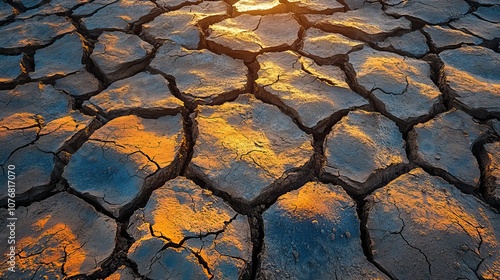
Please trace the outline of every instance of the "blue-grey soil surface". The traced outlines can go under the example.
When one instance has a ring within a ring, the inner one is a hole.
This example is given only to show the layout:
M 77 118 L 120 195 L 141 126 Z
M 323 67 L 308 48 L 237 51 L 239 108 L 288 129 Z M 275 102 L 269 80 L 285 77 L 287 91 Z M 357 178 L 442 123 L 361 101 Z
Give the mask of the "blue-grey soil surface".
M 270 279 L 440 279 L 500 279 L 500 0 L 223 0 L 3 0 L 0 4 L 0 279 Z

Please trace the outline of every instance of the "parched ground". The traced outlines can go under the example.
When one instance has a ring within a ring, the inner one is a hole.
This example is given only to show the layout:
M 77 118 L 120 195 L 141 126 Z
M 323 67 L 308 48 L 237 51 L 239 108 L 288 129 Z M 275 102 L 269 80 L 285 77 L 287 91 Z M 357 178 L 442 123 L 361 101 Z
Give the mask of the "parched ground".
M 196 0 L 8 0 L 0 2 L 0 221 L 1 279 L 448 279 L 500 279 L 500 2 L 496 0 L 317 0 L 208 1 Z M 8 171 L 14 164 L 16 176 L 16 272 L 9 272 L 8 253 Z

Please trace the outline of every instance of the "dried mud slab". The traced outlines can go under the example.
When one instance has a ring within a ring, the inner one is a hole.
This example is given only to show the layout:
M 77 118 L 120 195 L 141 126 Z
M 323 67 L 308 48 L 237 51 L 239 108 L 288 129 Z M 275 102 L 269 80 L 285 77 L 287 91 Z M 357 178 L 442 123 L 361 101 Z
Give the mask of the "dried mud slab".
M 289 0 L 287 1 L 291 6 L 291 10 L 296 13 L 314 13 L 318 12 L 323 13 L 328 13 L 339 12 L 344 10 L 344 5 L 343 5 L 337 1 L 325 0 L 320 0 L 316 1 L 312 0 Z
M 212 195 L 210 191 L 204 190 L 190 180 L 183 177 L 179 177 L 169 181 L 153 192 L 146 206 L 137 210 L 131 218 L 127 231 L 135 240 L 128 253 L 128 258 L 136 264 L 140 275 L 149 279 L 238 279 L 250 263 L 252 246 L 248 221 L 244 216 L 239 215 L 220 198 Z
M 30 18 L 37 15 L 44 16 L 48 15 L 68 13 L 72 9 L 79 5 L 83 5 L 91 1 L 89 0 L 77 0 L 75 1 L 67 0 L 47 1 L 23 1 L 15 0 L 14 2 L 24 2 L 21 4 L 25 5 L 25 3 L 29 2 L 33 9 L 30 9 L 24 12 L 20 12 L 16 17 L 16 19 L 25 19 Z
M 257 57 L 260 67 L 256 82 L 262 98 L 277 105 L 289 113 L 308 129 L 322 131 L 332 119 L 338 119 L 341 114 L 358 107 L 368 105 L 368 101 L 352 91 L 347 84 L 345 75 L 341 69 L 335 66 L 319 66 L 312 60 L 298 55 L 291 51 L 264 54 Z
M 411 27 L 411 22 L 402 17 L 398 19 L 386 15 L 382 9 L 382 7 L 379 3 L 375 3 L 363 7 L 357 10 L 349 11 L 342 13 L 335 13 L 331 15 L 320 15 L 314 14 L 305 16 L 307 22 L 315 27 L 325 31 L 339 33 L 354 39 L 363 40 L 363 41 L 380 40 L 397 31 L 402 30 L 409 30 Z
M 72 96 L 77 97 L 87 97 L 92 95 L 98 92 L 101 87 L 100 81 L 92 74 L 84 70 L 75 73 L 62 78 L 55 81 L 54 86 L 56 89 L 64 92 Z
M 112 84 L 104 91 L 84 102 L 83 107 L 96 113 L 100 113 L 111 118 L 128 115 L 135 113 L 141 115 L 175 114 L 179 112 L 183 103 L 172 95 L 168 87 L 168 82 L 161 74 L 153 75 L 145 72 L 141 72 L 131 77 L 116 82 Z
M 421 30 L 425 33 L 430 37 L 430 42 L 436 49 L 441 50 L 447 48 L 457 47 L 463 44 L 470 44 L 477 45 L 482 44 L 483 40 L 479 38 L 461 31 L 452 29 L 448 27 L 444 26 L 431 26 L 427 25 Z
M 132 0 L 120 0 L 104 7 L 91 15 L 90 17 L 84 18 L 81 21 L 85 28 L 90 32 L 104 30 L 110 31 L 113 30 L 117 30 L 124 31 L 132 24 L 138 21 L 142 18 L 152 13 L 157 7 L 152 1 Z
M 71 188 L 95 201 L 117 218 L 139 198 L 143 195 L 145 190 L 150 187 L 148 178 L 159 172 L 170 175 L 174 172 L 179 164 L 178 157 L 184 141 L 182 118 L 177 114 L 176 116 L 167 116 L 156 119 L 145 119 L 135 116 L 124 116 L 112 120 L 92 134 L 90 138 L 71 158 L 62 175 L 67 181 Z
M 201 22 L 205 20 L 212 19 L 222 19 L 223 17 L 228 15 L 228 10 L 230 6 L 224 1 L 209 1 L 205 2 L 201 2 L 196 5 L 191 5 L 185 6 L 177 11 L 187 13 L 193 15 L 198 22 Z
M 500 209 L 500 142 L 495 142 L 493 143 L 489 143 L 484 145 L 484 149 L 481 154 L 481 161 L 483 166 L 484 178 L 484 191 L 487 201 L 492 205 Z
M 219 55 L 206 50 L 189 50 L 182 48 L 178 45 L 165 43 L 158 51 L 150 66 L 156 70 L 175 79 L 175 84 L 181 93 L 189 99 L 210 103 L 217 101 L 223 100 L 225 96 L 233 96 L 244 91 L 247 86 L 247 81 L 248 69 L 242 60 L 234 59 L 225 55 Z
M 7 271 L 8 263 L 3 261 L 0 265 L 1 270 L 0 275 L 1 279 L 42 279 L 48 276 L 52 279 L 61 279 L 78 275 L 90 274 L 98 270 L 103 262 L 110 257 L 114 249 L 117 225 L 114 220 L 98 212 L 82 200 L 66 193 L 59 193 L 43 201 L 34 203 L 27 207 L 19 207 L 16 211 L 16 216 L 23 218 L 16 221 L 16 248 L 18 248 L 16 260 L 16 273 L 11 273 Z M 3 229 L 0 233 L 2 239 L 7 240 L 9 231 Z M 3 246 L 2 255 L 8 255 L 8 246 Z M 7 220 L 7 212 L 3 211 L 3 220 Z
M 230 18 L 218 23 L 214 24 L 209 27 L 209 34 L 206 39 L 209 45 L 212 45 L 214 49 L 219 49 L 229 55 L 248 60 L 255 56 L 256 54 L 264 51 L 289 49 L 298 39 L 299 30 L 302 28 L 291 13 L 286 14 L 277 14 L 261 16 L 255 16 L 244 14 L 234 18 Z
M 402 172 L 407 166 L 409 162 L 405 152 L 405 142 L 396 124 L 379 113 L 362 111 L 353 111 L 343 118 L 335 125 L 327 137 L 324 145 L 326 161 L 322 169 L 323 175 L 327 178 L 337 178 L 348 184 L 350 188 L 346 189 L 356 195 L 366 194 L 374 187 L 388 178 Z
M 172 41 L 177 43 L 188 49 L 197 49 L 200 42 L 201 31 L 197 25 L 196 16 L 187 12 L 175 11 L 171 12 L 165 13 L 157 17 L 152 21 L 143 25 L 142 34 L 150 41 L 154 41 L 160 43 L 166 41 Z
M 2 115 L 1 122 L 1 133 L 0 143 L 2 143 L 2 148 L 0 151 L 1 164 L 5 165 L 8 159 L 15 150 L 28 145 L 35 141 L 40 130 L 40 122 L 37 115 L 28 113 L 18 112 L 20 113 L 12 113 L 9 115 Z
M 500 23 L 500 19 L 498 16 L 500 13 L 500 3 L 497 3 L 497 5 L 486 7 L 487 6 L 478 7 L 476 11 L 473 12 L 473 14 L 482 19 L 493 23 Z
M 21 64 L 22 58 L 23 60 L 23 55 L 16 55 L 10 56 L 0 55 L 0 61 L 3 61 L 0 65 L 0 84 L 5 83 L 9 83 L 14 82 L 22 73 Z
M 99 41 L 96 45 L 90 57 L 93 62 L 108 82 L 111 82 L 130 76 L 141 69 L 145 67 L 145 62 L 152 53 L 153 51 L 153 46 L 146 42 L 141 40 L 137 35 L 122 33 L 124 32 L 103 32 L 98 39 Z
M 450 26 L 456 29 L 458 29 L 484 39 L 487 40 L 493 40 L 500 37 L 500 23 L 494 23 L 483 20 L 472 14 L 468 15 L 450 23 Z
M 0 22 L 6 21 L 7 20 L 15 16 L 14 12 L 14 8 L 5 2 L 1 1 L 3 2 L 0 2 Z
M 80 37 L 81 36 L 75 33 L 68 34 L 53 43 L 53 44 L 42 49 L 37 50 L 34 57 L 35 71 L 29 74 L 32 79 L 49 78 L 71 74 L 84 69 L 82 62 L 84 50 Z
M 437 117 L 423 124 L 416 125 L 409 135 L 409 140 L 411 147 L 411 156 L 415 161 L 423 166 L 434 169 L 438 173 L 459 186 L 463 190 L 470 193 L 479 187 L 480 172 L 477 160 L 472 153 L 472 146 L 488 129 L 488 127 L 477 123 L 468 115 L 461 111 L 453 110 L 439 115 Z
M 281 113 L 278 108 L 255 99 L 250 95 L 242 95 L 236 100 L 216 107 L 206 106 L 201 106 L 196 118 L 197 128 L 193 157 L 188 167 L 189 173 L 202 178 L 219 190 L 226 192 L 234 198 L 251 201 L 264 192 L 270 191 L 268 186 L 291 170 L 302 166 L 308 162 L 313 153 L 312 138 L 297 127 L 290 118 Z
M 444 73 L 446 77 L 447 86 L 451 89 L 456 100 L 463 109 L 478 117 L 495 117 L 500 118 L 500 70 L 500 55 L 489 49 L 481 47 L 473 47 L 466 46 L 459 49 L 444 51 L 439 55 L 444 64 Z
M 303 44 L 300 50 L 305 53 L 305 54 L 314 58 L 319 58 L 323 59 L 332 58 L 339 55 L 345 55 L 354 50 L 359 49 L 365 44 L 362 42 L 350 39 L 342 35 L 333 33 L 325 32 L 319 29 L 315 28 L 311 28 L 306 31 L 303 41 Z
M 93 118 L 72 110 L 69 98 L 65 95 L 57 91 L 50 85 L 44 85 L 36 83 L 29 83 L 17 87 L 12 90 L 0 91 L 0 142 L 0 165 L 2 169 L 0 183 L 7 185 L 7 165 L 12 164 L 16 166 L 16 184 L 16 200 L 21 201 L 34 197 L 51 189 L 56 179 L 53 172 L 58 162 L 57 154 L 82 135 L 91 125 Z M 0 198 L 2 205 L 6 204 L 7 189 L 0 190 Z
M 419 169 L 414 169 L 409 173 L 401 176 L 370 196 L 366 207 L 367 215 L 367 225 L 374 261 L 386 269 L 390 275 L 397 279 L 498 279 L 500 275 L 500 257 L 497 253 L 500 249 L 500 216 L 473 196 L 464 194 L 441 178 L 432 176 Z
M 53 189 L 56 179 L 53 175 L 54 168 L 56 167 L 56 160 L 52 153 L 43 151 L 39 149 L 34 145 L 27 145 L 12 153 L 7 160 L 2 165 L 1 177 L 0 182 L 7 186 L 8 182 L 7 179 L 8 171 L 7 166 L 11 164 L 16 166 L 16 173 L 21 175 L 16 177 L 16 201 L 22 202 L 33 199 L 42 194 L 46 194 Z M 8 194 L 6 189 L 0 192 L 1 205 L 6 207 Z M 7 139 L 0 139 L 0 143 L 2 142 L 15 141 L 18 137 L 14 134 L 7 134 Z M 3 135 L 4 131 L 0 130 Z
M 260 271 L 262 279 L 388 279 L 374 266 L 368 262 L 361 247 L 359 222 L 354 201 L 338 186 L 328 185 L 314 182 L 310 182 L 299 189 L 283 195 L 263 214 L 264 228 L 264 245 L 260 257 L 262 262 Z
M 116 0 L 96 0 L 84 5 L 79 7 L 74 10 L 73 11 L 72 16 L 79 17 L 88 17 L 94 14 L 101 9 L 116 2 Z
M 388 52 L 382 52 L 366 47 L 361 50 L 349 54 L 349 62 L 355 71 L 357 83 L 369 94 L 379 108 L 398 120 L 400 123 L 411 124 L 415 123 L 434 113 L 437 109 L 441 107 L 441 93 L 430 78 L 431 74 L 431 68 L 426 62 L 401 56 Z
M 175 10 L 183 5 L 187 5 L 194 4 L 198 2 L 200 2 L 200 0 L 157 0 L 156 3 L 162 8 L 170 10 Z
M 383 41 L 377 44 L 380 48 L 386 49 L 390 51 L 395 51 L 401 53 L 405 55 L 409 55 L 415 57 L 422 57 L 429 52 L 429 48 L 427 44 L 427 40 L 425 36 L 419 31 L 414 31 L 402 35 L 398 37 L 389 37 Z
M 446 23 L 453 19 L 459 18 L 464 15 L 469 11 L 470 7 L 466 0 L 449 0 L 443 1 L 438 4 L 432 0 L 410 0 L 406 1 L 392 0 L 383 0 L 382 2 L 387 5 L 386 13 L 395 16 L 407 16 L 421 20 L 427 23 L 434 24 Z
M 0 36 L 0 52 L 15 53 L 19 53 L 22 48 L 31 47 L 37 47 L 47 45 L 54 41 L 56 37 L 75 31 L 75 27 L 68 20 L 63 17 L 52 15 L 53 16 L 41 17 L 35 17 L 24 20 L 18 20 L 6 25 L 0 27 L 0 34 L 9 34 L 9 36 Z
M 223 17 L 227 16 L 229 7 L 228 4 L 222 1 L 211 1 L 209 2 L 204 2 L 191 6 L 186 6 L 178 10 L 162 14 L 155 18 L 154 20 L 143 25 L 142 34 L 150 41 L 161 43 L 167 41 L 174 42 L 188 49 L 194 50 L 198 48 L 202 34 L 201 30 L 199 26 L 214 20 L 222 20 Z
M 239 13 L 253 14 L 272 13 L 284 12 L 286 9 L 285 5 L 278 0 L 240 0 L 233 4 L 234 10 Z

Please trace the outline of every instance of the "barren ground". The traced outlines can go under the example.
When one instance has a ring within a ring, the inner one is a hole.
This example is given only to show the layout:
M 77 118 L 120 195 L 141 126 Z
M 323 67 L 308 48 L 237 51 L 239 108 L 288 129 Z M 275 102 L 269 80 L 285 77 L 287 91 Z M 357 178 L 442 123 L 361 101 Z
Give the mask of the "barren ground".
M 6 260 L 0 263 L 0 279 L 500 279 L 500 2 L 496 0 L 329 0 L 206 1 L 198 0 L 7 0 L 0 3 L 0 221 L 16 216 L 14 273 Z M 15 210 L 12 216 L 8 210 L 9 170 L 15 172 Z M 8 259 L 10 230 L 2 223 L 0 234 L 2 258 Z

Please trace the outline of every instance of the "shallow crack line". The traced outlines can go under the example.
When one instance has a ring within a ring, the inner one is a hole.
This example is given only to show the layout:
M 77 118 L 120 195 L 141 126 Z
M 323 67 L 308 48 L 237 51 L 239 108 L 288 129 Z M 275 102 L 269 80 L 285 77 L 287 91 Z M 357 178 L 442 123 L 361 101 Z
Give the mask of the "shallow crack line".
M 16 152 L 31 145 L 35 145 L 36 143 L 40 138 L 40 133 L 42 129 L 42 124 L 41 124 L 39 119 L 38 118 L 36 119 L 37 125 L 36 125 L 32 127 L 37 127 L 39 128 L 37 132 L 36 133 L 35 139 L 26 144 L 16 148 L 12 151 L 3 163 L 0 163 L 0 167 L 2 168 L 3 171 L 3 167 L 9 160 L 13 155 Z M 22 131 L 23 136 L 26 136 L 26 139 L 29 140 L 31 139 L 29 137 L 25 135 L 24 128 Z
M 21 248 L 21 251 L 18 253 L 16 253 L 17 256 L 22 259 L 28 258 L 42 254 L 46 249 L 48 249 L 49 248 L 45 247 L 41 249 L 41 251 L 30 254 L 25 255 L 27 256 L 22 256 L 19 254 L 23 253 L 25 248 Z M 64 225 L 64 227 L 62 229 L 58 230 L 50 235 L 49 238 L 43 243 L 45 244 L 49 243 L 54 236 L 63 231 L 66 230 L 66 225 Z
M 431 267 L 432 267 L 430 262 L 428 258 L 424 252 L 420 249 L 410 244 L 404 236 L 403 233 L 404 229 L 406 226 L 406 225 L 403 218 L 401 216 L 401 212 L 399 208 L 395 202 L 393 201 L 391 201 L 391 205 L 392 203 L 396 208 L 398 212 L 398 217 L 401 221 L 403 225 L 399 232 L 398 232 L 394 234 L 399 234 L 404 241 L 405 241 L 408 246 L 420 252 L 424 257 L 428 265 L 428 270 L 430 275 L 432 275 Z
M 164 246 L 159 250 L 151 257 L 149 266 L 148 270 L 150 271 L 152 270 L 152 266 L 162 257 L 158 255 L 168 248 L 169 247 Z M 163 266 L 163 265 L 161 262 L 160 264 Z
M 173 57 L 174 59 L 175 60 L 171 63 L 174 65 L 177 60 L 177 59 L 189 56 L 189 55 L 193 55 L 192 54 L 188 52 L 183 49 L 182 48 L 182 52 L 185 54 L 168 55 L 168 57 Z M 171 76 L 172 75 L 167 74 L 160 70 L 155 68 L 152 69 L 154 69 L 162 74 L 163 74 L 164 77 L 172 77 L 172 78 L 175 82 L 175 77 Z
M 309 70 L 308 69 L 310 68 L 306 68 L 303 63 L 301 71 L 302 70 L 306 73 L 316 78 L 311 82 L 309 83 L 315 82 L 313 81 L 318 80 L 328 84 L 332 86 L 336 86 L 336 87 L 340 86 L 340 85 L 331 80 L 326 77 L 319 77 L 318 75 L 314 74 Z
M 186 191 L 185 193 L 188 194 L 189 198 L 190 197 L 192 204 L 192 208 L 193 212 L 196 212 L 196 203 L 192 195 L 190 195 L 192 194 Z
M 139 149 L 139 150 L 136 151 L 128 155 L 129 156 L 130 156 L 136 153 L 142 154 L 144 156 L 151 162 L 156 165 L 157 169 L 154 173 L 151 174 L 154 174 L 159 170 L 161 169 L 160 165 L 151 158 L 150 156 Z M 147 177 L 149 177 L 148 175 Z
M 166 240 L 167 242 L 157 253 L 157 254 L 162 251 L 168 248 L 174 247 L 175 248 L 180 248 L 184 246 L 184 243 L 191 239 L 194 239 L 199 238 L 200 240 L 211 235 L 215 235 L 216 237 L 220 234 L 224 232 L 229 224 L 231 223 L 237 218 L 238 214 L 235 214 L 232 218 L 227 221 L 224 221 L 224 226 L 219 230 L 218 231 L 201 233 L 201 231 L 199 235 L 191 236 L 187 236 L 185 237 L 178 243 L 173 242 L 172 240 L 160 233 L 160 235 L 155 234 L 154 231 L 152 224 L 149 224 L 149 228 L 151 236 L 162 239 Z
M 156 165 L 157 169 L 156 171 L 149 175 L 144 178 L 141 177 L 136 174 L 135 175 L 131 175 L 129 174 L 130 177 L 139 177 L 145 180 L 147 178 L 155 174 L 161 169 L 160 165 L 156 162 L 147 154 L 142 151 L 137 147 L 134 147 L 138 149 L 137 150 L 131 153 L 127 154 L 127 158 L 137 153 L 141 154 L 147 158 L 150 162 Z M 103 159 L 104 157 L 104 147 L 106 144 L 111 143 L 116 146 L 121 148 L 127 150 L 127 146 L 122 145 L 117 143 L 116 141 L 110 140 L 96 139 L 94 138 L 90 138 L 87 140 L 92 141 L 104 143 L 104 146 L 102 146 L 101 147 L 103 151 Z
M 297 64 L 299 64 L 302 71 L 304 67 L 304 65 L 302 61 L 301 62 L 302 56 L 297 56 L 297 57 L 293 63 L 292 63 L 291 67 L 292 69 L 296 69 L 295 66 Z
M 218 251 L 217 247 L 215 247 L 215 251 L 221 256 L 230 258 L 244 262 L 246 264 L 247 264 L 247 260 L 244 259 L 240 257 L 230 255 L 223 253 L 222 253 L 219 251 Z
M 13 150 L 6 159 L 5 162 L 1 163 L 0 164 L 3 170 L 3 167 L 16 152 L 22 149 L 35 144 L 36 140 L 33 141 L 25 145 L 19 147 Z
M 408 76 L 405 77 L 406 81 L 406 85 L 402 92 L 398 93 L 390 92 L 387 91 L 382 88 L 378 87 L 373 87 L 370 91 L 370 93 L 373 93 L 373 91 L 378 90 L 384 93 L 385 94 L 397 96 L 405 94 L 408 90 L 409 85 Z
M 3 124 L 0 128 L 4 129 L 8 131 L 27 130 L 25 129 L 33 128 L 37 127 L 41 129 L 40 124 L 41 123 L 37 122 L 38 123 L 30 126 L 22 127 L 10 128 L 4 125 Z
M 125 168 L 127 161 L 130 161 L 129 157 L 135 153 L 131 153 L 133 154 L 127 154 L 126 159 L 122 160 L 123 159 L 118 160 L 118 162 L 121 166 L 126 172 L 130 179 L 131 178 L 139 178 L 144 181 L 142 183 L 144 187 L 144 185 L 146 181 L 146 179 L 156 174 L 160 171 L 157 169 L 156 171 L 149 174 L 144 177 L 141 177 L 139 173 L 139 171 L 143 171 L 146 173 L 150 173 L 145 171 L 147 169 L 147 165 L 142 166 L 141 168 L 137 170 L 135 174 L 131 174 L 127 168 Z
M 199 238 L 197 237 L 201 238 L 199 239 L 204 238 L 210 235 L 215 235 L 217 236 L 222 233 L 226 230 L 228 225 L 230 224 L 237 218 L 238 214 L 235 214 L 232 218 L 227 221 L 224 221 L 224 225 L 221 230 L 216 231 L 212 232 L 206 232 L 205 234 L 201 234 L 198 236 L 191 237 L 187 237 L 188 239 Z
M 115 206 L 119 204 L 117 204 L 112 202 L 106 199 L 106 194 L 103 194 L 103 196 L 101 198 L 106 204 Z
M 253 30 L 250 31 L 253 32 L 254 32 L 258 30 L 259 28 L 263 17 L 261 16 L 260 15 L 259 20 L 256 26 Z
M 120 1 L 118 0 L 112 2 L 101 6 L 91 13 L 87 15 L 78 16 L 76 15 L 71 15 L 71 17 L 80 18 L 89 18 L 91 17 L 101 10 L 105 8 L 118 2 Z M 94 1 L 86 4 L 90 4 L 92 3 L 96 1 Z
M 154 254 L 151 258 L 149 264 L 148 269 L 149 273 L 152 269 L 152 267 L 156 262 L 156 261 L 160 259 L 162 257 L 157 257 L 164 249 L 168 248 L 164 246 Z M 165 266 L 160 262 L 159 264 L 162 266 Z
M 420 252 L 424 257 L 428 265 L 429 274 L 432 275 L 431 268 L 431 264 L 428 259 L 425 253 L 420 249 L 412 245 L 407 241 L 402 233 L 399 234 L 409 247 L 410 247 Z
M 42 129 L 39 131 L 38 136 L 41 137 L 49 135 L 57 132 L 64 126 L 71 122 L 72 121 L 67 121 L 69 122 L 64 122 L 66 123 L 61 124 L 56 128 L 55 128 L 52 130 L 45 133 L 42 133 Z M 75 134 L 78 133 L 77 131 Z
M 270 84 L 260 85 L 260 87 L 262 87 L 264 89 L 278 83 L 279 82 L 282 75 L 283 74 L 278 74 L 276 78 L 273 82 L 269 83 Z M 261 71 L 266 72 L 270 69 L 266 69 Z M 257 86 L 258 87 L 259 87 L 258 83 Z
M 484 227 L 480 225 L 478 226 L 473 225 L 472 223 L 467 220 L 463 218 L 459 215 L 455 213 L 451 208 L 450 210 L 456 217 L 469 225 L 475 229 L 477 233 L 479 238 L 479 242 L 477 248 L 478 251 L 473 253 L 476 253 L 479 258 L 484 261 L 484 260 L 481 256 L 481 247 L 483 244 L 483 238 L 480 229 L 484 229 Z M 470 235 L 464 227 L 457 221 L 456 224 L 458 224 L 467 235 Z
M 251 153 L 252 151 L 248 153 L 247 152 L 247 156 L 251 159 L 253 163 L 266 173 L 270 178 L 276 179 L 275 177 L 268 168 L 263 166 L 256 160 L 252 157 Z M 261 151 L 254 151 L 257 152 L 263 152 Z M 243 155 L 239 158 L 241 158 L 245 155 Z M 264 151 L 263 153 L 265 153 Z

